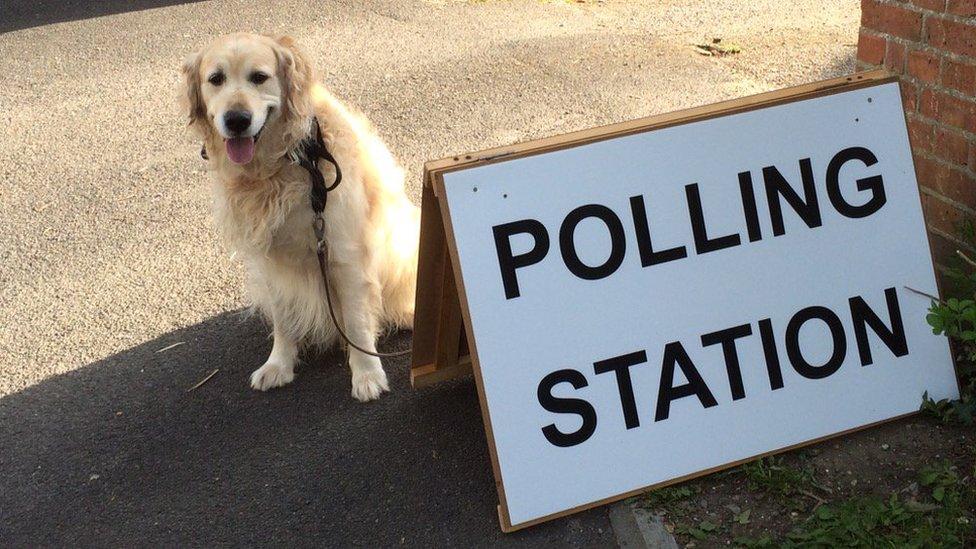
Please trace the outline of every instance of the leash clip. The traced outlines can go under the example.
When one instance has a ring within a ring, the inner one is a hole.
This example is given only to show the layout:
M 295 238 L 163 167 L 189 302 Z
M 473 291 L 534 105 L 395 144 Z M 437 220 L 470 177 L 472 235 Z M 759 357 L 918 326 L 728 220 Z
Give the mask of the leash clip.
M 317 251 L 323 251 L 325 247 L 324 219 L 321 213 L 316 213 L 313 222 L 313 228 L 316 240 Z

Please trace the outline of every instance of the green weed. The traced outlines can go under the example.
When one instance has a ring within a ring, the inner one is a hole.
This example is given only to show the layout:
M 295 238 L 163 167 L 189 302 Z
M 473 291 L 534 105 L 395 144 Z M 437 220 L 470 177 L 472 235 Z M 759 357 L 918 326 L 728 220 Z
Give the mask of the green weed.
M 946 293 L 951 296 L 944 301 L 933 301 L 926 319 L 935 334 L 943 334 L 950 338 L 956 352 L 956 365 L 960 388 L 960 399 L 952 401 L 945 399 L 936 401 L 924 393 L 921 410 L 947 424 L 954 423 L 972 425 L 976 419 L 976 262 L 960 251 L 945 274 L 949 284 Z M 960 237 L 969 244 L 976 244 L 976 231 L 971 221 L 965 221 L 959 229 Z
M 662 488 L 646 493 L 640 496 L 640 502 L 646 507 L 662 507 L 672 503 L 680 502 L 699 492 L 686 485 L 676 485 Z
M 811 515 L 788 534 L 784 540 L 775 541 L 767 535 L 757 539 L 741 537 L 735 540 L 736 545 L 742 547 L 899 547 L 913 548 L 934 547 L 966 547 L 976 542 L 973 513 L 976 508 L 976 497 L 971 478 L 961 477 L 955 467 L 947 461 L 924 467 L 919 476 L 919 484 L 929 492 L 921 501 L 892 494 L 886 499 L 875 496 L 858 497 L 837 503 L 818 506 Z
M 760 459 L 746 464 L 740 467 L 740 471 L 745 474 L 750 490 L 761 490 L 785 497 L 793 496 L 804 490 L 808 490 L 816 485 L 812 469 L 807 466 L 796 468 L 787 465 L 782 457 L 774 456 Z

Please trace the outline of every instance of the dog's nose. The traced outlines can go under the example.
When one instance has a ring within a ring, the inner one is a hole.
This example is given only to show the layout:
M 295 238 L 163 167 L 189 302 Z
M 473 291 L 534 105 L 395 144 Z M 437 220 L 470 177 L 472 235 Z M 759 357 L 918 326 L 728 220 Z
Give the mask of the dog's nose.
M 238 134 L 245 132 L 251 124 L 251 113 L 243 110 L 227 111 L 224 116 L 224 123 L 227 129 Z

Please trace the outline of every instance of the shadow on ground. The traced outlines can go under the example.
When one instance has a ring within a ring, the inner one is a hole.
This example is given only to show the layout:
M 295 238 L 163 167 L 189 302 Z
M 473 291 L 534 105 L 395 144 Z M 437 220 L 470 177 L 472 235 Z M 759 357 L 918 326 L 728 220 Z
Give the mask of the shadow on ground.
M 826 65 L 814 74 L 814 78 L 824 79 L 828 79 L 851 74 L 857 71 L 856 63 L 857 63 L 856 53 L 856 48 L 852 48 L 845 53 L 839 55 L 830 63 Z
M 264 394 L 249 390 L 246 377 L 270 349 L 266 328 L 254 319 L 243 320 L 238 313 L 226 313 L 189 328 L 176 331 L 65 375 L 55 377 L 0 400 L 0 538 L 5 546 L 76 545 L 86 546 L 311 544 L 328 546 L 451 545 L 607 545 L 613 540 L 604 510 L 595 510 L 507 536 L 499 533 L 495 509 L 497 501 L 474 384 L 469 378 L 418 391 L 409 388 L 407 358 L 386 362 L 394 392 L 373 404 L 359 404 L 349 396 L 349 376 L 338 353 L 310 358 L 293 385 Z M 408 347 L 409 333 L 387 338 L 385 349 Z M 191 393 L 187 389 L 218 367 L 220 373 Z M 180 341 L 185 343 L 162 352 L 156 351 Z
M 37 26 L 104 16 L 125 12 L 130 12 L 195 2 L 202 0 L 4 0 L 0 5 L 0 33 L 9 32 Z

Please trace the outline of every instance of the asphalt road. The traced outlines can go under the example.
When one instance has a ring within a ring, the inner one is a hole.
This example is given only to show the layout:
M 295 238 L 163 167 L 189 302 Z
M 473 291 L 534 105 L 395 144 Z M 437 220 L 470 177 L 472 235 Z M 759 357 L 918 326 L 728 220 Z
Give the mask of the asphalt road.
M 615 543 L 605 510 L 595 510 L 504 537 L 497 529 L 494 488 L 473 382 L 464 379 L 417 392 L 409 389 L 406 360 L 386 361 L 394 392 L 365 406 L 348 397 L 349 376 L 337 355 L 310 357 L 292 386 L 265 394 L 248 390 L 247 375 L 269 352 L 268 330 L 256 320 L 242 320 L 241 267 L 227 256 L 210 224 L 207 177 L 175 104 L 181 58 L 217 34 L 243 29 L 294 35 L 310 54 L 325 81 L 338 95 L 364 109 L 408 169 L 411 197 L 419 198 L 419 173 L 424 160 L 663 112 L 831 76 L 852 70 L 859 12 L 856 0 L 573 2 L 342 1 L 317 3 L 220 1 L 178 4 L 164 0 L 69 2 L 0 1 L 0 348 L 0 545 L 398 545 L 606 545 Z M 698 56 L 689 45 L 715 37 L 741 45 L 741 55 L 721 59 Z M 185 390 L 215 369 L 219 373 L 193 393 Z M 406 347 L 410 334 L 397 334 L 388 345 Z
M 495 511 L 496 498 L 476 396 L 468 382 L 446 383 L 426 391 L 410 391 L 406 362 L 387 363 L 394 393 L 365 406 L 349 398 L 348 375 L 336 354 L 310 358 L 294 385 L 266 394 L 253 392 L 243 382 L 256 359 L 271 350 L 264 327 L 256 321 L 241 322 L 239 314 L 225 313 L 198 325 L 163 336 L 63 376 L 44 381 L 7 398 L 0 407 L 0 431 L 3 478 L 0 482 L 0 539 L 5 546 L 208 546 L 219 545 L 418 546 L 495 545 L 532 546 L 544 543 L 579 546 L 614 544 L 614 537 L 603 509 L 508 536 L 499 531 Z M 386 348 L 402 348 L 410 343 L 406 333 L 386 342 Z M 185 392 L 216 367 L 221 372 L 200 388 Z M 186 343 L 159 354 L 160 349 L 177 342 Z

